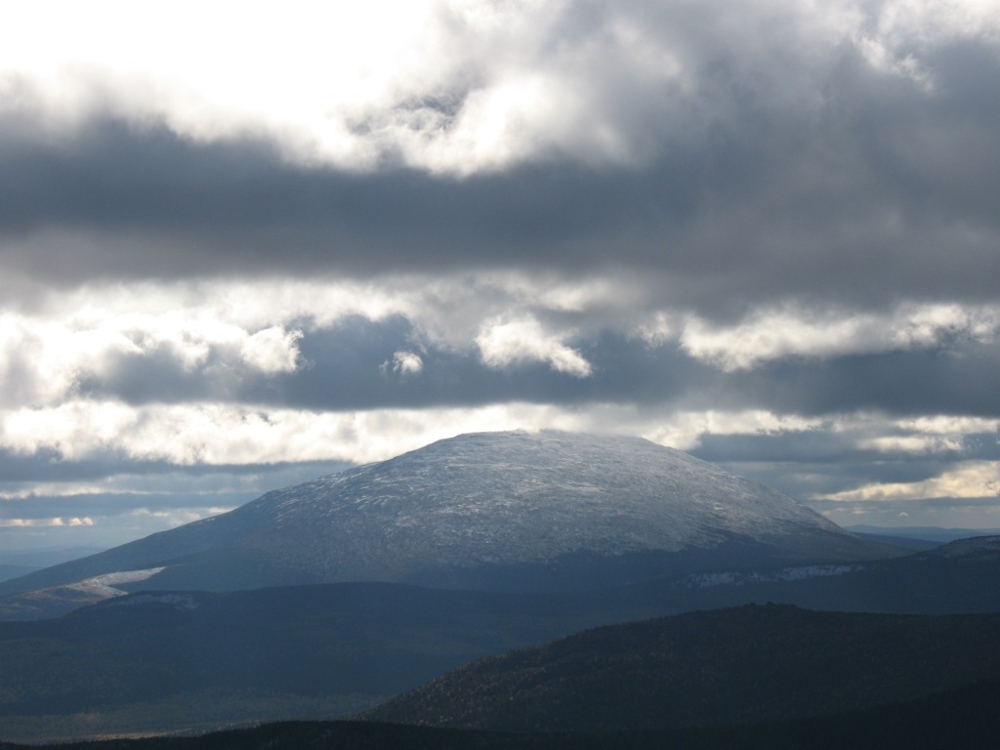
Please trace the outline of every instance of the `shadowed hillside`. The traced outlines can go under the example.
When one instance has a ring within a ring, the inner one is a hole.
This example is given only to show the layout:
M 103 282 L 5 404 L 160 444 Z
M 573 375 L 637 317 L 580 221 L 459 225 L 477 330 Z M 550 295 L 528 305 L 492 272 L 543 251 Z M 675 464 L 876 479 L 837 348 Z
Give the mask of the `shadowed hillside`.
M 369 712 L 364 717 L 376 721 L 510 731 L 593 731 L 769 721 L 844 712 L 909 700 L 1000 677 L 1000 614 L 971 616 L 897 616 L 854 613 L 818 613 L 787 606 L 767 605 L 689 614 L 643 622 L 599 628 L 541 646 L 475 662 Z

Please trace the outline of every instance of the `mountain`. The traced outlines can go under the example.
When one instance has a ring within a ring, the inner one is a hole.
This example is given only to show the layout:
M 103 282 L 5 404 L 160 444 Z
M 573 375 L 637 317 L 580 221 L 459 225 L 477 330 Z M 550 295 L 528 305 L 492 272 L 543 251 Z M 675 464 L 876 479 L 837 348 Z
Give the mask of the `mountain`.
M 702 612 L 599 628 L 540 646 L 474 662 L 364 714 L 370 721 L 513 732 L 604 731 L 764 722 L 834 714 L 913 700 L 1000 678 L 1000 615 L 920 616 L 812 612 L 781 604 Z
M 128 571 L 156 571 L 140 582 L 124 583 L 121 590 L 152 589 L 236 590 L 263 586 L 345 581 L 386 581 L 445 587 L 521 591 L 600 587 L 683 572 L 749 567 L 781 561 L 854 561 L 902 554 L 899 549 L 858 538 L 787 496 L 688 455 L 641 439 L 548 432 L 464 434 L 397 457 L 268 494 L 231 512 L 154 535 L 99 554 L 0 583 L 0 597 L 35 591 Z

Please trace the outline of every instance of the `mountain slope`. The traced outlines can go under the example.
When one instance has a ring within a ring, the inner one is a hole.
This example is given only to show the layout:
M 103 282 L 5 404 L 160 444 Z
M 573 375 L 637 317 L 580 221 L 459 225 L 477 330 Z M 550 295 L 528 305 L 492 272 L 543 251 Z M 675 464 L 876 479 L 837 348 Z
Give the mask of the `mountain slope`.
M 140 585 L 152 589 L 198 588 L 224 590 L 273 585 L 360 580 L 406 582 L 435 586 L 519 590 L 593 588 L 679 572 L 753 565 L 780 560 L 855 560 L 891 556 L 899 551 L 855 537 L 789 497 L 690 456 L 640 439 L 546 432 L 535 434 L 518 432 L 463 435 L 385 461 L 271 493 L 229 513 L 158 534 L 100 554 L 0 584 L 0 596 L 64 584 L 119 571 L 164 568 Z

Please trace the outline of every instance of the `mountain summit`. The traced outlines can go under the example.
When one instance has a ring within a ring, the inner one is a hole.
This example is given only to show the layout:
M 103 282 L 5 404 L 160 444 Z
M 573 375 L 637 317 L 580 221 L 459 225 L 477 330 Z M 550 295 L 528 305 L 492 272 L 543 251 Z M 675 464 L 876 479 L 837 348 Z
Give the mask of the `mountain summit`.
M 858 538 L 789 497 L 683 453 L 641 439 L 548 432 L 463 434 L 387 460 L 269 493 L 233 511 L 142 539 L 97 555 L 0 584 L 1 595 L 123 571 L 149 571 L 132 589 L 235 589 L 298 583 L 349 581 L 393 581 L 434 586 L 518 590 L 594 588 L 675 573 L 788 562 L 856 560 L 887 556 L 889 549 Z

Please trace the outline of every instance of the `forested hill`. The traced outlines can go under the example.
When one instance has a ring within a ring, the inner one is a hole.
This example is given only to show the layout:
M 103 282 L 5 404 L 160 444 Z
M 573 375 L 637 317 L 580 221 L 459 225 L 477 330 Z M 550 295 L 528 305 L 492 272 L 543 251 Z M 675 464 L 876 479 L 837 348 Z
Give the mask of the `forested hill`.
M 597 731 L 770 721 L 845 712 L 910 700 L 987 680 L 1000 680 L 1000 614 L 952 616 L 908 616 L 808 611 L 785 605 L 749 606 L 598 628 L 540 646 L 474 662 L 365 714 L 369 720 L 508 731 Z

